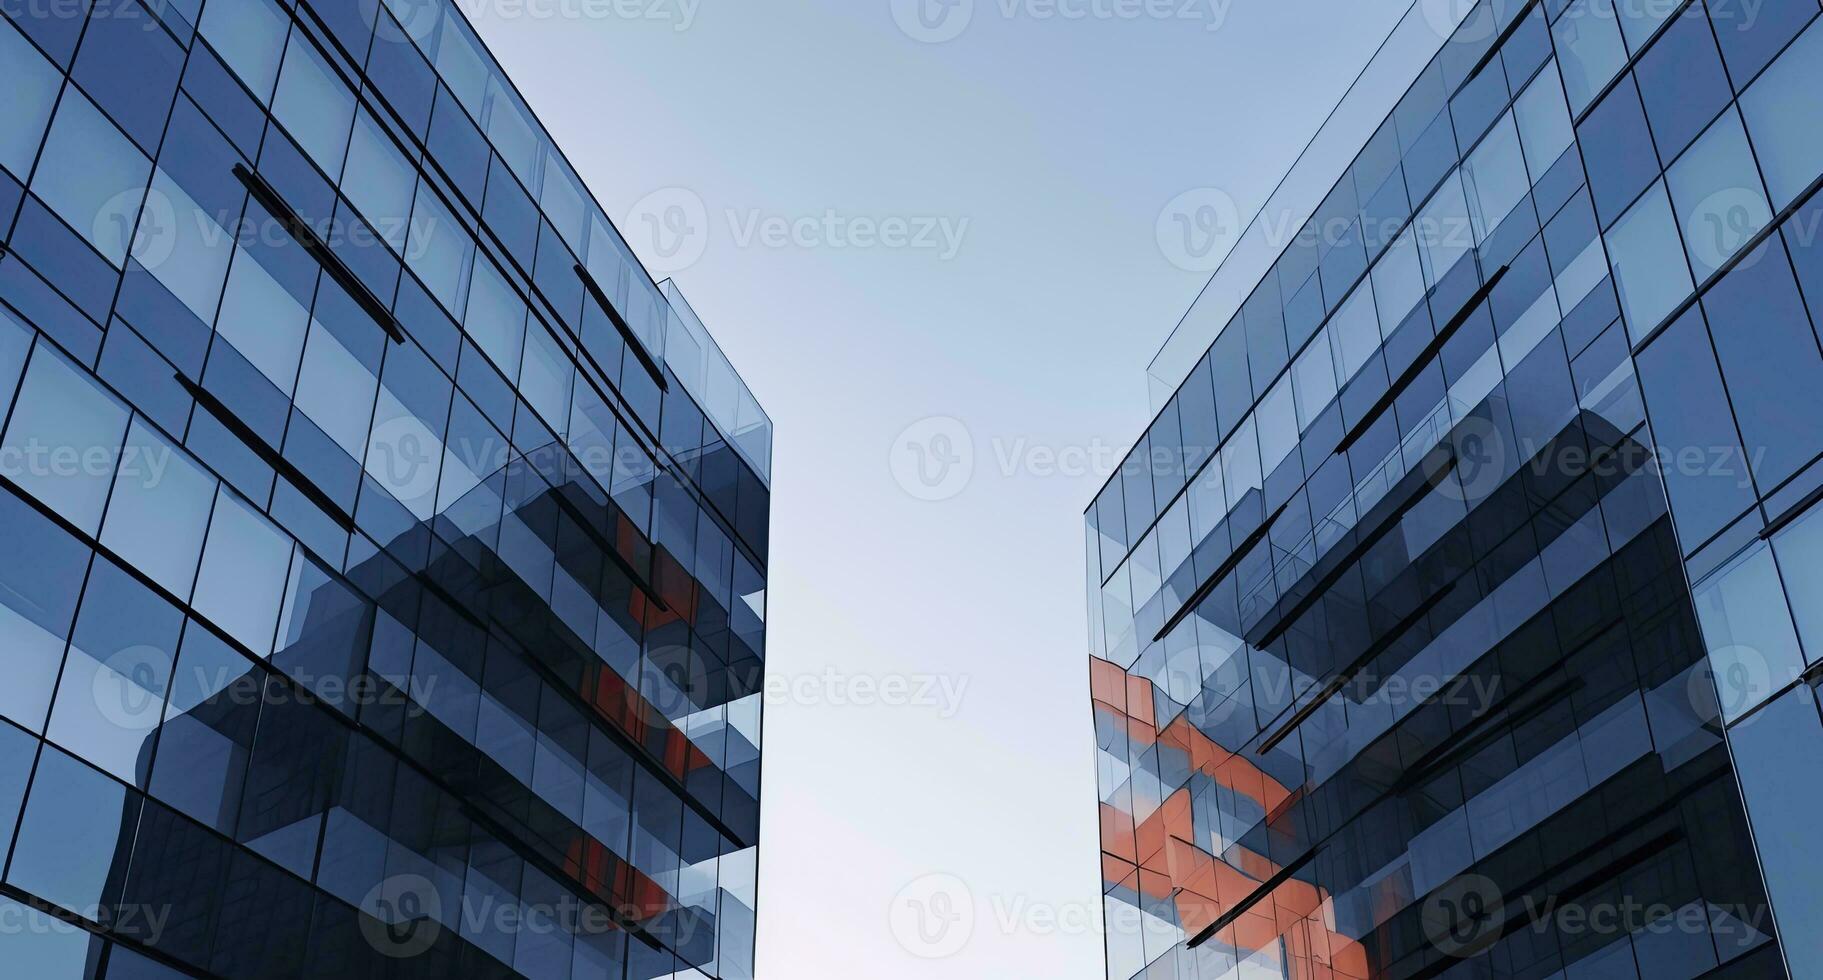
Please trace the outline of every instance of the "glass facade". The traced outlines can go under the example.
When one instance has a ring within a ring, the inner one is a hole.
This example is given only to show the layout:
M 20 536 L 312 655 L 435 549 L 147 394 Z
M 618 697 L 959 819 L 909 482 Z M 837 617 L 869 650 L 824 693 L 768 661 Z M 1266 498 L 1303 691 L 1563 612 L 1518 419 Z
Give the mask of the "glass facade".
M 1091 663 L 1109 978 L 1823 978 L 1823 858 L 1814 842 L 1823 672 L 1823 198 L 1823 19 L 1816 1 L 1480 0 L 1463 17 L 1299 230 L 1279 241 L 1269 271 L 1208 330 L 1203 356 L 1173 378 L 1162 411 L 1087 512 Z M 1205 291 L 1186 328 L 1226 301 Z
M 771 423 L 673 284 L 653 282 L 453 4 L 354 0 L 8 0 L 0 35 L 0 687 L 0 972 L 33 978 L 308 977 L 751 978 L 753 970 Z

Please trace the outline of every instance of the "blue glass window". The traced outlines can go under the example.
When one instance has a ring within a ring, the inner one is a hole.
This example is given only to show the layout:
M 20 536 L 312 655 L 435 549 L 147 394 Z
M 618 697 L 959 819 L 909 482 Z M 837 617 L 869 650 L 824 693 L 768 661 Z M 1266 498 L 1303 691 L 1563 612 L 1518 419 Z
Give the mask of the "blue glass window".
M 369 437 L 369 427 L 378 380 L 355 349 L 365 351 L 378 335 L 370 321 L 343 316 L 330 316 L 327 321 L 312 319 L 299 374 L 295 405 L 353 459 L 360 459 Z M 326 283 L 323 290 L 340 288 Z M 348 332 L 358 332 L 358 336 L 344 337 Z
M 1663 182 L 1654 185 L 1639 201 L 1610 228 L 1605 237 L 1615 281 L 1630 333 L 1637 344 L 1690 294 L 1694 287 Z
M 519 374 L 527 314 L 526 307 L 490 261 L 477 262 L 471 279 L 467 311 L 463 327 L 507 378 L 516 379 Z
M 10 847 L 26 792 L 29 779 L 38 751 L 38 741 L 10 725 L 0 724 L 0 843 L 0 862 L 4 861 L 6 852 Z
M 403 253 L 407 239 L 406 223 L 411 213 L 416 173 L 364 107 L 357 116 L 351 139 L 342 189 L 373 228 L 395 251 Z
M 95 916 L 101 904 L 114 899 L 121 875 L 114 865 L 123 842 L 131 841 L 139 807 L 138 800 L 126 787 L 50 746 L 44 748 L 21 823 L 7 882 L 80 915 Z
M 250 252 L 237 248 L 222 301 L 221 312 L 216 328 L 219 335 L 265 376 L 280 393 L 289 396 L 295 384 L 308 320 L 308 312 L 274 275 Z
M 1540 73 L 1528 88 L 1515 100 L 1514 111 L 1527 165 L 1534 183 L 1540 180 L 1558 159 L 1572 144 L 1575 134 L 1559 73 L 1547 70 Z
M 1422 251 L 1421 255 L 1428 285 L 1435 287 L 1476 244 L 1467 201 L 1462 189 L 1461 176 L 1460 171 L 1450 175 L 1414 221 Z
M 1756 2 L 1752 0 L 1706 0 L 1712 22 L 1730 73 L 1738 87 L 1748 84 L 1787 42 L 1817 16 L 1818 11 L 1802 0 L 1793 2 Z
M 135 418 L 129 431 L 101 535 L 102 542 L 172 593 L 187 598 L 193 583 L 217 481 L 185 454 L 142 421 Z
M 1766 542 L 1758 542 L 1696 587 L 1695 600 L 1724 716 L 1732 723 L 1799 676 L 1805 666 L 1773 556 Z
M 117 267 L 125 260 L 131 231 L 123 220 L 137 212 L 151 169 L 150 161 L 86 98 L 72 88 L 61 101 L 45 142 L 43 156 L 33 176 L 32 191 Z
M 1731 99 L 1732 92 L 1709 26 L 1703 16 L 1680 16 L 1659 41 L 1640 61 L 1635 72 L 1659 151 L 1666 160 L 1675 159 Z
M 429 189 L 422 189 L 415 199 L 405 254 L 408 266 L 424 281 L 426 287 L 448 310 L 459 313 L 462 308 L 460 301 L 475 247 L 463 228 Z
M 1706 279 L 1746 244 L 1772 217 L 1738 113 L 1730 109 L 1669 168 L 1667 180 L 1683 231 L 1692 266 L 1699 281 Z
M 270 0 L 217 0 L 206 5 L 198 30 L 220 54 L 222 58 L 263 104 L 269 100 L 277 79 L 289 24 L 285 14 Z
M 1811 980 L 1823 975 L 1823 855 L 1815 846 L 1816 819 L 1823 802 L 1823 758 L 1814 750 L 1823 737 L 1815 695 L 1807 685 L 1800 685 L 1730 732 L 1733 753 L 1755 839 L 1784 950 L 1796 978 Z
M 1598 215 L 1604 228 L 1612 223 L 1659 174 L 1660 169 L 1636 85 L 1630 77 L 1616 86 L 1589 115 L 1577 132 L 1588 169 L 1588 180 Z
M 152 25 L 152 14 L 133 0 L 113 0 L 98 4 L 84 34 L 72 75 L 108 112 L 140 146 L 152 152 L 161 141 L 185 54 L 175 41 Z
M 1804 33 L 1741 97 L 1740 105 L 1775 208 L 1785 208 L 1823 172 L 1823 127 L 1816 123 L 1823 114 L 1823 23 L 1817 23 Z
M 1809 663 L 1823 658 L 1823 508 L 1814 508 L 1811 512 L 1789 525 L 1774 538 L 1773 547 L 1790 599 L 1790 605 Z
M 7 556 L 0 564 L 0 637 L 8 653 L 8 682 L 0 686 L 0 714 L 35 732 L 42 729 L 90 557 L 89 550 L 57 526 L 11 494 L 0 494 L 0 552 Z
M 1572 113 L 1579 114 L 1626 63 L 1627 57 L 1612 0 L 1574 0 L 1552 27 L 1566 91 Z
M 219 490 L 195 591 L 194 607 L 261 657 L 271 654 L 279 610 L 288 574 L 292 548 L 290 539 L 233 493 L 224 488 Z
M 0 919 L 9 925 L 0 935 L 0 958 L 15 975 L 40 980 L 93 980 L 103 943 L 86 930 L 9 899 L 0 899 Z
M 215 321 L 231 256 L 236 252 L 228 233 L 163 169 L 157 170 L 141 216 L 133 256 L 205 326 Z
M 89 534 L 97 531 L 128 421 L 128 409 L 97 386 L 88 373 L 75 367 L 48 345 L 40 344 L 34 353 L 1 447 L 0 465 L 14 482 Z
M 96 562 L 90 576 L 69 649 L 46 734 L 51 740 L 126 782 L 143 785 L 150 770 L 154 734 L 163 716 L 164 703 L 183 619 L 178 610 L 105 559 Z
M 295 43 L 287 46 L 273 106 L 273 114 L 317 165 L 328 175 L 341 174 L 355 106 L 354 95 L 339 80 L 310 43 Z
M 0 76 L 7 78 L 7 98 L 0 101 L 0 163 L 22 183 L 29 173 L 52 113 L 62 76 L 12 25 L 11 20 L 0 20 Z
M 152 794 L 198 821 L 225 833 L 232 833 L 237 824 L 243 783 L 265 682 L 265 674 L 203 626 L 192 624 L 185 632 L 172 680 L 151 783 Z
M 1743 461 L 1746 454 L 1741 449 L 1700 307 L 1690 308 L 1635 357 L 1651 421 L 1652 430 L 1679 535 L 1686 548 L 1695 549 L 1753 505 L 1756 498 Z
M 1823 361 L 1785 254 L 1776 236 L 1762 252 L 1749 257 L 1720 280 L 1703 298 L 1722 371 L 1729 389 L 1737 421 L 1760 489 L 1769 492 L 1803 467 L 1823 448 L 1823 431 L 1815 421 L 1823 415 Z
M 1464 164 L 1462 170 L 1464 184 L 1467 189 L 1478 241 L 1485 241 L 1524 198 L 1530 187 L 1518 132 L 1512 113 L 1507 113 L 1496 125 Z

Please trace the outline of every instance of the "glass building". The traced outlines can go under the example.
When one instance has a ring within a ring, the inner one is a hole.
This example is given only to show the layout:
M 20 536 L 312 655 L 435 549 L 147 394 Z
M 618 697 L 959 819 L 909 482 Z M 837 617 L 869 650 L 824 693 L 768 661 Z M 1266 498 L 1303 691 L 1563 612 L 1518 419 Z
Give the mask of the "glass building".
M 0 723 L 0 973 L 37 980 L 199 977 L 751 978 L 753 966 L 771 423 L 674 286 L 653 282 L 454 6 L 440 0 L 6 0 L 0 32 Z
M 1415 4 L 1188 313 L 1151 371 L 1161 412 L 1087 512 L 1091 661 L 1109 978 L 1823 978 L 1823 727 L 1815 688 L 1823 679 L 1823 282 L 1823 20 L 1816 0 L 1483 0 L 1478 4 Z

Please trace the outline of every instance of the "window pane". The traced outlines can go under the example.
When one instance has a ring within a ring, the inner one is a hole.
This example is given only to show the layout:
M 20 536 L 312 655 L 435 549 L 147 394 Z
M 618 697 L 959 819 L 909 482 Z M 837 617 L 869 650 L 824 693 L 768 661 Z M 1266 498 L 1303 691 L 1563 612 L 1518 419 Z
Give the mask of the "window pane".
M 151 781 L 151 794 L 195 819 L 222 832 L 232 833 L 237 824 L 244 778 L 265 684 L 264 673 L 208 630 L 193 624 L 186 630 L 172 679 L 165 719 L 160 730 L 156 764 Z
M 5 663 L 6 683 L 0 685 L 0 714 L 35 732 L 42 730 L 90 556 L 88 548 L 10 493 L 0 493 L 0 659 Z
M 1515 102 L 1514 111 L 1527 164 L 1534 181 L 1542 177 L 1572 143 L 1574 131 L 1559 73 L 1547 69 L 1541 73 Z
M 1434 286 L 1440 282 L 1475 245 L 1466 199 L 1463 193 L 1460 174 L 1454 172 L 1442 185 L 1414 223 L 1422 249 L 1427 285 Z
M 352 136 L 342 188 L 345 193 L 384 241 L 402 254 L 406 243 L 405 226 L 410 214 L 414 187 L 414 171 L 364 108 L 358 115 Z
M 0 101 L 0 163 L 22 182 L 29 173 L 50 118 L 62 76 L 7 20 L 0 27 L 0 75 L 7 79 L 7 98 Z
M 1624 78 L 1585 119 L 1577 132 L 1588 170 L 1588 181 L 1597 213 L 1603 227 L 1611 224 L 1660 173 L 1660 161 L 1655 153 L 1637 87 L 1631 78 Z
M 463 228 L 429 190 L 416 195 L 405 255 L 408 264 L 435 297 L 452 313 L 461 312 L 462 286 L 475 248 Z
M 1823 447 L 1823 428 L 1816 423 L 1823 415 L 1823 360 L 1787 259 L 1775 236 L 1768 247 L 1757 252 L 1730 271 L 1703 298 L 1719 362 L 1730 393 L 1738 425 L 1761 490 L 1770 491 L 1811 461 Z
M 1329 337 L 1325 334 L 1309 344 L 1294 365 L 1292 375 L 1294 381 L 1300 429 L 1306 429 L 1336 396 L 1338 388 Z M 1219 496 L 1219 485 L 1215 489 Z
M 0 466 L 15 483 L 90 534 L 97 531 L 128 420 L 128 410 L 96 385 L 87 373 L 75 367 L 46 344 L 40 344 L 33 355 L 0 451 L 5 454 Z
M 1290 377 L 1281 379 L 1261 402 L 1258 412 L 1261 458 L 1264 473 L 1269 475 L 1296 447 L 1299 433 Z
M 1420 263 L 1416 233 L 1409 229 L 1389 247 L 1375 267 L 1372 278 L 1380 321 L 1386 324 L 1398 325 L 1423 297 L 1426 289 Z
M 369 424 L 378 380 L 340 338 L 337 330 L 313 318 L 304 352 L 295 401 L 296 406 L 354 459 L 360 459 L 369 435 Z M 343 322 L 343 328 L 368 328 L 368 324 Z
M 1721 267 L 1772 218 L 1738 113 L 1729 110 L 1668 170 L 1667 178 L 1696 278 L 1701 281 Z
M 1617 288 L 1633 341 L 1638 343 L 1694 289 L 1664 185 L 1661 181 L 1645 194 L 1605 235 Z
M 1579 114 L 1626 63 L 1627 53 L 1622 41 L 1612 0 L 1574 0 L 1552 28 L 1572 114 Z
M 1485 240 L 1524 198 L 1530 187 L 1516 127 L 1509 112 L 1490 132 L 1463 167 L 1465 187 L 1469 189 L 1471 211 L 1476 221 L 1477 241 Z
M 236 248 L 216 330 L 282 393 L 289 397 L 296 383 L 299 360 L 307 326 L 308 312 L 286 288 L 250 252 Z
M 206 543 L 194 601 L 195 608 L 257 654 L 266 657 L 272 650 L 279 608 L 289 568 L 292 541 L 238 497 L 224 488 L 218 491 L 217 502 Z
M 128 433 L 121 466 L 115 482 L 100 540 L 175 595 L 188 598 L 193 582 L 215 489 L 215 478 L 143 422 L 135 419 Z
M 201 33 L 220 53 L 229 66 L 264 104 L 269 98 L 277 77 L 288 24 L 285 15 L 269 0 L 214 0 L 206 5 L 200 27 Z
M 1823 508 L 1814 508 L 1811 512 L 1790 525 L 1774 539 L 1773 546 L 1788 593 L 1792 612 L 1809 661 L 1823 660 Z
M 331 175 L 341 174 L 354 108 L 354 96 L 333 74 L 309 43 L 288 44 L 272 113 L 323 171 Z
M 1795 978 L 1814 980 L 1823 976 L 1823 851 L 1816 846 L 1816 816 L 1823 811 L 1823 758 L 1814 749 L 1823 737 L 1815 696 L 1808 685 L 1799 685 L 1729 733 L 1748 815 L 1752 824 L 1781 939 Z
M 1713 120 L 1733 94 L 1709 25 L 1702 16 L 1680 17 L 1636 67 L 1636 75 L 1659 151 L 1666 160 L 1675 159 L 1697 134 Z
M 0 932 L 0 961 L 4 961 L 12 975 L 40 980 L 87 980 L 94 977 L 103 944 L 90 933 L 64 921 L 8 899 L 0 899 L 0 920 L 8 925 Z
M 512 290 L 490 261 L 477 262 L 472 278 L 464 326 L 466 331 L 509 380 L 518 378 L 527 313 L 525 305 Z
M 1804 665 L 1771 550 L 1761 541 L 1700 584 L 1695 591 L 1696 606 L 1724 714 L 1731 723 L 1799 676 Z
M 1700 307 L 1692 307 L 1635 358 L 1661 465 L 1680 539 L 1692 548 L 1708 539 L 1754 503 L 1755 494 L 1741 462 L 1746 454 L 1741 450 Z M 1710 465 L 1716 459 L 1728 460 L 1728 466 Z
M 35 739 L 9 725 L 0 724 L 0 843 L 0 863 L 5 860 L 23 803 L 32 767 L 36 759 L 38 744 Z
M 152 169 L 146 157 L 80 93 L 71 88 L 62 100 L 46 141 L 31 190 L 117 267 L 125 260 L 130 229 L 112 216 L 135 213 Z
M 159 724 L 182 621 L 179 611 L 105 559 L 97 562 L 90 576 L 59 686 L 47 734 L 54 742 L 127 782 L 143 785 L 150 768 L 153 733 Z
M 125 870 L 115 865 L 124 859 L 137 821 L 138 799 L 122 785 L 48 745 L 41 754 L 7 878 L 7 882 L 80 915 L 96 917 L 99 904 L 111 899 Z
M 1776 209 L 1791 203 L 1823 170 L 1823 127 L 1816 122 L 1823 114 L 1823 20 L 1809 28 L 1741 97 L 1740 105 Z
M 1371 358 L 1382 342 L 1371 286 L 1365 282 L 1334 316 L 1329 329 L 1337 365 L 1337 373 L 1345 385 Z

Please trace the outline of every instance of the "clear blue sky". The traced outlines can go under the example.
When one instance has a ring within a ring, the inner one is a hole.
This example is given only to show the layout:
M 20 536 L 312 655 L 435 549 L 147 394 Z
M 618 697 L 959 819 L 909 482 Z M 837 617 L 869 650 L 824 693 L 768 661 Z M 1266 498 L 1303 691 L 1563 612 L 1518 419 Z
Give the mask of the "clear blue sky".
M 1208 276 L 1160 240 L 1161 211 L 1186 192 L 1217 187 L 1251 213 L 1409 2 L 1401 0 L 940 0 L 921 11 L 897 0 L 486 0 L 468 0 L 480 32 L 644 260 L 674 277 L 776 422 L 768 667 L 781 690 L 766 706 L 758 977 L 1039 977 L 1088 980 L 1101 977 L 1096 809 L 1086 660 L 1082 512 L 1113 462 L 1149 419 L 1144 367 Z M 904 900 L 929 898 L 942 891 L 954 929 L 905 941 Z M 928 452 L 922 476 L 902 436 L 908 430 Z

